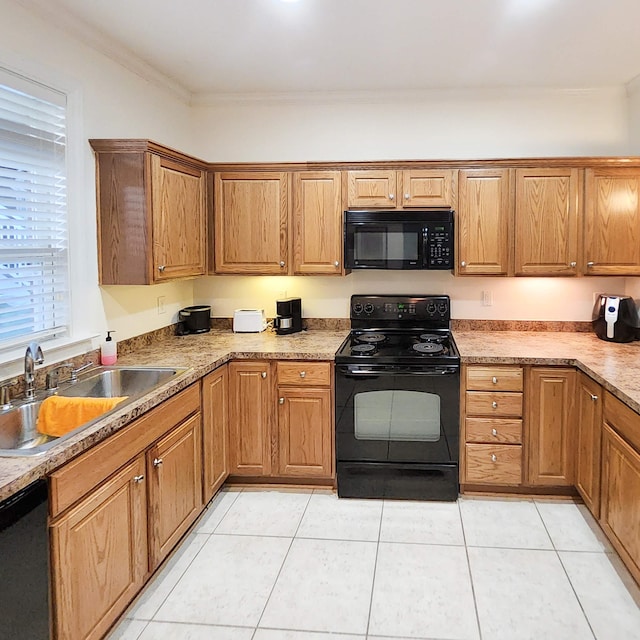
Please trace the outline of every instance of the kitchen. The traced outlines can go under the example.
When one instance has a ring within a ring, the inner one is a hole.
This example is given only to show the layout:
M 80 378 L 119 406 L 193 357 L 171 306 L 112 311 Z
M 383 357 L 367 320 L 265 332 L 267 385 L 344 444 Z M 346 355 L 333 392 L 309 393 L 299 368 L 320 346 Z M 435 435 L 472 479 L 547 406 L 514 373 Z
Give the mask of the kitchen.
M 379 95 L 273 96 L 268 101 L 244 100 L 234 96 L 199 95 L 190 102 L 185 92 L 133 57 L 114 63 L 121 53 L 94 33 L 92 48 L 85 44 L 91 33 L 68 37 L 74 21 L 61 14 L 41 17 L 46 3 L 2 1 L 2 64 L 37 77 L 51 77 L 81 94 L 82 100 L 73 104 L 82 116 L 75 132 L 76 138 L 149 138 L 212 162 L 248 162 L 365 161 L 384 159 L 502 158 L 638 154 L 640 147 L 640 99 L 637 82 L 624 87 L 612 79 L 594 88 L 449 89 L 440 91 L 405 91 L 396 86 Z M 392 293 L 406 289 L 406 276 L 391 272 L 353 273 L 343 278 L 324 277 L 216 276 L 144 287 L 98 287 L 96 247 L 81 239 L 95 237 L 94 157 L 85 142 L 77 146 L 72 161 L 77 170 L 69 179 L 81 188 L 71 189 L 72 291 L 83 304 L 73 312 L 74 329 L 85 342 L 46 352 L 50 361 L 59 361 L 98 346 L 99 337 L 109 328 L 120 341 L 172 324 L 179 309 L 192 304 L 211 303 L 214 317 L 230 318 L 234 309 L 251 304 L 274 314 L 276 298 L 301 296 L 306 318 L 347 318 L 350 295 L 363 292 Z M 589 320 L 595 292 L 610 291 L 640 297 L 638 278 L 458 278 L 448 273 L 418 273 L 411 279 L 413 291 L 450 294 L 454 319 L 581 322 Z M 21 360 L 7 363 L 6 377 L 21 372 Z M 624 30 L 633 20 L 620 20 L 617 27 Z

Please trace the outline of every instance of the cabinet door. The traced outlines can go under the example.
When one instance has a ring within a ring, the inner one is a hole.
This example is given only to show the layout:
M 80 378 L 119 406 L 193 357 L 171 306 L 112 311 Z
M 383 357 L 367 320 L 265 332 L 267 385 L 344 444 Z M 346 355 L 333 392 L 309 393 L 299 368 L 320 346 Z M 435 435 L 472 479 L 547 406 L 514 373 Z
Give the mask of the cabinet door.
M 215 269 L 217 273 L 262 274 L 288 274 L 289 183 L 287 174 L 278 172 L 239 172 L 235 173 L 216 173 L 214 181 Z
M 459 194 L 456 224 L 457 246 L 457 275 L 508 275 L 513 273 L 512 261 L 514 200 L 513 195 L 513 172 L 508 169 L 479 169 L 459 171 Z
M 412 207 L 450 207 L 455 208 L 456 184 L 457 172 L 451 170 L 429 169 L 427 170 L 405 170 L 400 173 L 401 184 L 398 190 L 401 195 L 401 200 L 397 205 L 405 208 Z
M 340 171 L 326 171 L 324 172 L 300 172 L 294 174 L 293 191 L 292 239 L 293 263 L 293 273 L 298 274 L 314 274 L 341 275 L 341 269 L 343 248 L 342 215 L 342 179 Z
M 573 485 L 573 467 L 575 440 L 573 430 L 573 418 L 575 395 L 575 371 L 572 369 L 533 367 L 530 372 L 530 383 L 528 389 L 527 437 L 525 442 L 528 453 L 528 484 L 536 486 L 548 485 L 555 486 Z
M 180 539 L 200 513 L 202 505 L 201 426 L 201 415 L 197 413 L 170 432 L 147 451 L 147 466 L 149 481 L 149 521 L 151 525 L 149 541 L 150 570 L 155 569 Z
M 229 363 L 229 383 L 230 387 L 229 404 L 229 457 L 231 474 L 254 476 L 270 476 L 272 468 L 271 461 L 275 442 L 272 450 L 271 429 L 274 411 L 272 401 L 273 396 L 270 363 L 255 361 Z
M 203 378 L 202 385 L 203 444 L 203 459 L 204 471 L 203 488 L 204 504 L 208 503 L 225 480 L 229 473 L 228 466 L 228 366 L 224 365 Z
M 579 195 L 581 191 L 581 174 L 579 169 L 516 169 L 515 249 L 515 275 L 577 275 Z
M 397 183 L 395 170 L 356 170 L 347 172 L 348 196 L 348 208 L 388 208 L 392 209 L 400 206 L 397 201 Z
M 616 433 L 605 420 L 603 430 L 602 467 L 602 495 L 600 524 L 634 576 L 636 580 L 640 579 L 640 454 Z
M 147 572 L 147 507 L 144 457 L 142 453 L 89 495 L 51 526 L 52 558 L 52 595 L 56 640 L 100 639 L 142 586 Z
M 584 249 L 583 269 L 586 275 L 640 275 L 640 169 L 587 169 L 586 173 L 585 196 Z
M 200 170 L 167 158 L 151 155 L 153 243 L 153 257 L 154 281 L 158 282 L 183 277 L 201 275 L 205 273 L 205 173 Z
M 332 432 L 332 406 L 330 389 L 280 387 L 278 391 L 279 403 L 278 408 L 279 474 L 286 476 L 331 478 L 332 474 Z
M 584 374 L 580 372 L 577 379 L 577 406 L 576 417 L 577 421 L 576 464 L 576 486 L 588 508 L 595 517 L 599 517 L 600 499 L 601 437 L 602 429 L 602 389 L 600 385 Z

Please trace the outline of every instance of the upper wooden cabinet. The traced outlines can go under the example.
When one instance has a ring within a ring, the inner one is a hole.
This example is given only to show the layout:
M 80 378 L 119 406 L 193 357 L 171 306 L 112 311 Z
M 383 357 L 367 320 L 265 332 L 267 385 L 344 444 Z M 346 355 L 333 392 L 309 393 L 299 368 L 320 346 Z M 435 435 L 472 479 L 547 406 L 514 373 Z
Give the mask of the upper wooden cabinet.
M 515 275 L 576 275 L 578 271 L 579 248 L 578 244 L 579 232 L 580 195 L 582 191 L 582 171 L 573 168 L 537 169 L 522 168 L 516 170 L 515 220 Z
M 256 274 L 288 274 L 289 175 L 284 172 L 230 172 L 214 174 L 214 183 L 215 273 Z
M 348 208 L 384 208 L 395 209 L 400 208 L 455 207 L 456 185 L 457 171 L 450 169 L 414 169 L 401 171 L 391 170 L 353 170 L 347 172 Z
M 511 275 L 513 271 L 513 221 L 514 213 L 513 182 L 513 169 L 490 168 L 484 169 L 460 170 L 458 180 L 459 188 L 457 213 L 455 225 L 456 231 L 456 275 Z
M 128 285 L 151 284 L 179 278 L 198 276 L 205 274 L 206 165 L 198 160 L 146 140 L 89 140 L 96 154 L 99 275 L 101 285 L 124 284 Z
M 586 169 L 585 188 L 584 253 L 582 268 L 586 275 L 640 275 L 640 169 L 623 169 L 601 168 L 603 169 Z
M 293 274 L 309 275 L 313 274 L 326 275 L 340 274 L 342 267 L 343 242 L 342 237 L 342 177 L 339 171 L 309 171 L 293 173 L 293 191 L 292 240 Z

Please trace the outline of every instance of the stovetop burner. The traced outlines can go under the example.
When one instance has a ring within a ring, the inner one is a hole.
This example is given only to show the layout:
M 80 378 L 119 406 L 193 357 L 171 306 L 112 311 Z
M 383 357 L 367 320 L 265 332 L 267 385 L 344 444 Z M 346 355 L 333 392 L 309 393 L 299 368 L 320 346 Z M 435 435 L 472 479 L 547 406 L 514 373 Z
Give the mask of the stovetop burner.
M 433 343 L 441 343 L 446 340 L 446 336 L 439 334 L 428 333 L 420 334 L 419 339 L 424 342 Z
M 351 353 L 355 355 L 372 355 L 376 352 L 376 348 L 374 344 L 356 344 L 351 347 Z
M 431 355 L 436 355 L 441 354 L 446 350 L 443 344 L 431 342 L 422 342 L 412 345 L 412 351 L 420 354 Z
M 381 333 L 370 333 L 368 334 L 363 334 L 356 336 L 356 340 L 361 343 L 374 344 L 378 344 L 384 342 L 386 339 L 385 335 Z

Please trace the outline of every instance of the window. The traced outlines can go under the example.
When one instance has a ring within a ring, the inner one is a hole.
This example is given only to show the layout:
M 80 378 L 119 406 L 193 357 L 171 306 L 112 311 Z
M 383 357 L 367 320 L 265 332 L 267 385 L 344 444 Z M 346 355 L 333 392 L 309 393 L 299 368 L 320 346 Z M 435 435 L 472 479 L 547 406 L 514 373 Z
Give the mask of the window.
M 0 70 L 0 352 L 25 344 L 34 339 L 43 341 L 68 335 L 69 311 L 67 209 L 66 178 L 66 96 L 40 84 Z

